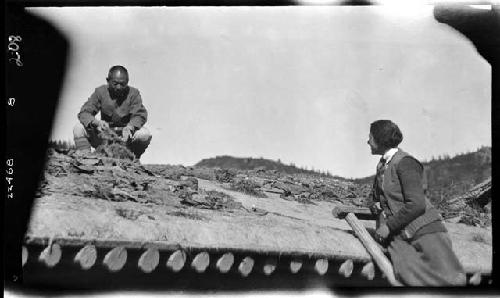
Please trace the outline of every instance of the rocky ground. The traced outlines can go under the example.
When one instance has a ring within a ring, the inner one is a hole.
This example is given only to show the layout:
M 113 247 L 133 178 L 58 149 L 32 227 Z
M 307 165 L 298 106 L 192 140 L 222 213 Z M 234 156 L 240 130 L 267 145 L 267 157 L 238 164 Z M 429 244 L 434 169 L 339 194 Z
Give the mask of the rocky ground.
M 353 182 L 332 178 L 300 174 L 288 174 L 262 169 L 242 171 L 213 168 L 174 166 L 168 165 L 142 165 L 117 141 L 106 148 L 99 148 L 92 153 L 81 154 L 71 150 L 49 150 L 46 165 L 33 210 L 26 239 L 49 239 L 56 238 L 89 241 L 127 241 L 138 242 L 158 241 L 171 245 L 183 245 L 187 247 L 200 247 L 252 249 L 261 252 L 267 252 L 271 249 L 282 253 L 299 251 L 306 255 L 311 253 L 368 258 L 367 253 L 351 233 L 349 226 L 345 220 L 334 218 L 332 210 L 340 206 L 362 207 L 367 205 L 367 198 L 370 192 L 370 185 L 359 185 Z M 446 225 L 458 256 L 470 272 L 490 272 L 491 262 L 491 228 L 474 222 L 471 226 L 464 225 L 473 213 L 465 214 L 459 210 Z M 453 203 L 449 210 L 466 207 L 480 212 L 482 204 L 474 205 L 470 197 L 464 196 Z M 375 225 L 371 219 L 362 223 L 368 228 L 373 229 Z
M 91 154 L 78 154 L 72 150 L 60 151 L 49 149 L 45 173 L 40 186 L 39 196 L 57 193 L 114 201 L 130 201 L 147 204 L 170 205 L 168 204 L 191 206 L 206 209 L 229 209 L 241 208 L 240 204 L 225 193 L 214 191 L 208 192 L 198 188 L 198 178 L 218 182 L 225 189 L 241 192 L 259 198 L 268 197 L 269 193 L 278 194 L 283 199 L 300 203 L 314 205 L 321 201 L 340 203 L 344 205 L 362 207 L 367 205 L 371 186 L 367 184 L 358 184 L 337 179 L 300 174 L 291 175 L 262 169 L 244 171 L 229 169 L 206 168 L 162 165 L 142 165 L 130 155 L 118 143 L 112 147 L 100 148 Z M 442 202 L 438 205 L 446 220 L 484 227 L 491 225 L 491 211 L 483 206 L 471 204 L 472 199 L 458 199 L 448 205 Z
M 164 165 L 142 165 L 124 145 L 122 140 L 110 130 L 101 134 L 104 141 L 94 152 L 83 154 L 70 150 L 49 149 L 46 167 L 40 185 L 38 196 L 44 196 L 52 194 L 65 194 L 114 201 L 130 201 L 144 204 L 192 206 L 204 209 L 228 210 L 244 208 L 227 193 L 216 191 L 208 191 L 198 188 L 198 179 L 202 179 L 217 182 L 225 189 L 244 193 L 257 198 L 266 198 L 270 194 L 278 195 L 282 199 L 308 205 L 315 205 L 319 202 L 339 203 L 346 206 L 367 207 L 372 185 L 351 182 L 323 176 L 303 174 L 287 174 L 261 168 L 253 170 L 244 170 Z M 437 200 L 431 197 L 436 206 L 440 209 L 445 219 L 452 222 L 484 227 L 491 226 L 491 181 L 476 190 L 450 200 Z

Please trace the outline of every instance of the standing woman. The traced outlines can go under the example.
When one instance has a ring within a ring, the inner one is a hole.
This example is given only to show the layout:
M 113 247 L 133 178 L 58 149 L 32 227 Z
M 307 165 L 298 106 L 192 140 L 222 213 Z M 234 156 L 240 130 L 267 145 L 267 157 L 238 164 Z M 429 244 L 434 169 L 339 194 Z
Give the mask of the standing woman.
M 410 286 L 460 286 L 465 285 L 466 281 L 464 270 L 452 249 L 452 244 L 439 212 L 431 204 L 424 194 L 422 182 L 423 167 L 420 162 L 410 155 L 398 148 L 403 138 L 401 131 L 396 124 L 389 120 L 379 120 L 371 123 L 368 143 L 373 155 L 383 155 L 377 166 L 377 174 L 374 180 L 371 210 L 379 219 L 377 223 L 376 237 L 379 242 L 387 246 L 396 276 L 404 284 Z

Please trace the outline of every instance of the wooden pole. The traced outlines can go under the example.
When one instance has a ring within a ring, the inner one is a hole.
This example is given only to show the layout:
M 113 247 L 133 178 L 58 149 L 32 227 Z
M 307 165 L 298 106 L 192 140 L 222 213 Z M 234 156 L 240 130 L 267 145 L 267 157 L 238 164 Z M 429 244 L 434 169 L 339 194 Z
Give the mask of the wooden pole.
M 173 253 L 170 256 L 166 264 L 167 268 L 168 268 L 174 272 L 177 272 L 181 270 L 184 266 L 187 257 L 186 256 L 185 252 L 181 250 L 178 250 Z
M 238 267 L 238 270 L 242 276 L 246 277 L 247 276 L 250 274 L 253 268 L 254 264 L 254 260 L 250 257 L 246 256 L 241 262 Z
M 55 266 L 59 261 L 61 257 L 62 253 L 60 246 L 56 243 L 54 244 L 50 243 L 41 253 L 39 257 L 39 260 L 46 265 L 46 266 L 51 267 Z
M 373 280 L 375 276 L 375 268 L 373 262 L 367 262 L 363 267 L 361 272 L 362 276 L 366 277 L 369 280 Z
M 148 248 L 140 257 L 138 261 L 138 266 L 143 272 L 148 273 L 152 272 L 157 266 L 159 263 L 159 257 L 160 257 L 158 249 L 154 248 Z
M 346 215 L 346 220 L 354 231 L 356 235 L 360 240 L 381 270 L 385 275 L 391 285 L 396 286 L 403 286 L 395 277 L 392 265 L 391 263 L 381 250 L 380 248 L 365 228 L 352 212 Z
M 83 270 L 87 270 L 91 268 L 95 263 L 97 258 L 97 252 L 95 246 L 89 244 L 85 246 L 75 255 L 74 262 L 79 264 Z
M 477 286 L 478 285 L 481 283 L 481 274 L 480 272 L 476 272 L 476 273 L 472 275 L 472 276 L 469 280 L 469 284 Z
M 277 259 L 272 257 L 266 259 L 263 268 L 263 273 L 268 276 L 274 272 L 277 266 Z
M 314 267 L 316 272 L 320 275 L 325 275 L 328 270 L 328 265 L 329 267 L 328 260 L 326 259 L 319 259 L 315 262 L 315 266 Z
M 26 247 L 24 246 L 22 246 L 22 266 L 23 268 L 26 263 L 28 258 L 28 251 Z
M 292 259 L 290 262 L 290 270 L 292 274 L 295 274 L 299 272 L 302 267 L 302 261 L 299 259 Z
M 206 252 L 201 252 L 196 255 L 191 264 L 191 266 L 195 271 L 199 273 L 203 273 L 209 265 L 210 259 L 209 254 Z
M 234 262 L 234 256 L 232 253 L 228 252 L 221 256 L 216 263 L 216 268 L 222 273 L 227 273 L 231 268 Z
M 352 272 L 353 272 L 354 266 L 352 259 L 348 259 L 342 263 L 339 269 L 339 274 L 340 274 L 347 278 L 351 276 Z
M 358 218 L 369 220 L 376 219 L 376 218 L 371 212 L 369 208 L 364 207 L 342 206 L 336 206 L 336 207 L 332 209 L 332 215 L 336 218 L 345 218 L 348 213 L 352 213 Z
M 104 257 L 103 263 L 107 268 L 109 271 L 114 272 L 121 270 L 125 264 L 127 259 L 127 251 L 125 247 L 120 246 L 114 248 L 106 254 L 105 259 Z

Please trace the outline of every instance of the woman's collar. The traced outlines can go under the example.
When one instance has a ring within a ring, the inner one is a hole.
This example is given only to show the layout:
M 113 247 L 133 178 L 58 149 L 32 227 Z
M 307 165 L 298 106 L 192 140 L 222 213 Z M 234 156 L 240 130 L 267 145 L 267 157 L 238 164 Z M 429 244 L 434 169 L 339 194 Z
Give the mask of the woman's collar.
M 390 148 L 384 153 L 383 158 L 385 160 L 385 164 L 388 164 L 392 158 L 396 153 L 399 149 L 397 148 Z

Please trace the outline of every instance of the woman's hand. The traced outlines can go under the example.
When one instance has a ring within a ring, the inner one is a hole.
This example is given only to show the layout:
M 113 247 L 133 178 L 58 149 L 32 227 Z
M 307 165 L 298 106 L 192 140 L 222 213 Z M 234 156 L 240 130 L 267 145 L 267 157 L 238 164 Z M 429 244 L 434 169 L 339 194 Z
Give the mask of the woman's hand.
M 386 224 L 382 224 L 376 231 L 375 234 L 377 239 L 376 240 L 380 243 L 384 243 L 387 238 L 389 237 L 390 231 L 387 225 Z

